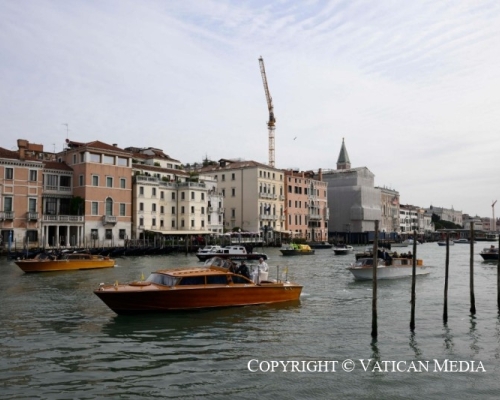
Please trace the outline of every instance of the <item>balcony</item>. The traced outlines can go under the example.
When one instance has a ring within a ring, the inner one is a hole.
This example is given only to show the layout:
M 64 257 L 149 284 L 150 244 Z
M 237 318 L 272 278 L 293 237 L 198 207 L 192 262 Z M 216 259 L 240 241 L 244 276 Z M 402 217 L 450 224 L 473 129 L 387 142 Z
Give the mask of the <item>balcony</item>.
M 60 194 L 69 195 L 73 192 L 71 191 L 73 190 L 71 186 L 66 186 L 48 185 L 44 185 L 43 188 L 43 193 L 46 194 Z
M 84 222 L 84 216 L 74 215 L 55 215 L 43 214 L 42 217 L 42 221 L 45 222 L 69 222 L 73 223 L 77 222 L 82 223 Z
M 14 218 L 14 212 L 12 211 L 2 211 L 4 212 L 0 212 L 0 220 L 13 220 Z
M 208 207 L 208 213 L 210 213 L 214 212 L 214 207 Z
M 27 220 L 30 221 L 35 221 L 39 219 L 39 213 L 37 212 L 27 212 L 26 217 Z
M 225 212 L 225 208 L 219 208 L 219 214 L 223 214 Z
M 108 224 L 115 225 L 117 222 L 117 218 L 116 216 L 108 215 L 104 215 L 102 219 L 103 221 L 103 225 L 110 225 Z
M 309 214 L 309 219 L 312 220 L 321 220 L 322 218 L 322 216 L 318 214 L 311 214 L 310 216 Z

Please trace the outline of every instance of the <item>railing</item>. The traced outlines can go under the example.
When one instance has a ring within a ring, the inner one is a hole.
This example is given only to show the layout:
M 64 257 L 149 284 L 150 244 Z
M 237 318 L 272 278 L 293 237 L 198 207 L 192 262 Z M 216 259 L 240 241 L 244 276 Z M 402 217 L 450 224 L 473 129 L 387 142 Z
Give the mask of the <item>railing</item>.
M 49 191 L 54 192 L 70 192 L 72 191 L 72 187 L 63 186 L 49 185 L 44 185 L 43 187 L 43 191 L 45 192 Z
M 160 180 L 156 177 L 141 175 L 135 175 L 134 177 L 136 182 L 155 182 L 155 183 L 159 181 Z
M 1 221 L 6 220 L 13 220 L 14 218 L 14 212 L 12 211 L 2 211 L 4 212 L 0 212 L 0 219 Z
M 39 213 L 37 212 L 27 212 L 26 218 L 28 219 L 26 220 L 38 220 L 39 218 Z
M 84 216 L 68 215 L 53 215 L 43 214 L 42 217 L 42 221 L 47 222 L 84 222 Z
M 321 220 L 322 218 L 322 216 L 318 214 L 313 214 L 309 215 L 309 218 L 312 220 Z
M 285 200 L 285 196 L 283 195 L 279 195 L 279 200 Z
M 109 224 L 116 224 L 117 222 L 117 218 L 116 216 L 108 215 L 104 215 L 102 219 L 103 219 L 103 223 L 104 225 Z

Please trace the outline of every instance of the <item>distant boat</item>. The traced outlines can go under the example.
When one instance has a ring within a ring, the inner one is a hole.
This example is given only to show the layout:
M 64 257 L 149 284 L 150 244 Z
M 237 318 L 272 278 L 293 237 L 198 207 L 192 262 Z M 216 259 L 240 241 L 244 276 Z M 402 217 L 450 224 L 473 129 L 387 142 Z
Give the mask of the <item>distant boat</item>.
M 442 241 L 438 241 L 437 244 L 440 246 L 446 246 L 447 242 L 446 244 L 446 240 L 440 240 Z M 450 246 L 455 244 L 454 241 L 449 241 L 449 244 Z
M 461 239 L 454 240 L 453 242 L 457 244 L 470 244 L 470 240 L 465 238 L 461 238 Z
M 412 276 L 413 266 L 413 259 L 407 258 L 393 258 L 388 265 L 384 260 L 379 258 L 377 268 L 377 280 L 384 279 L 392 279 L 408 277 Z M 348 269 L 354 276 L 358 280 L 373 280 L 373 258 L 361 258 L 352 263 Z M 429 269 L 423 265 L 423 261 L 421 259 L 417 259 L 416 268 L 416 275 L 425 275 L 430 273 Z
M 315 250 L 310 247 L 309 245 L 301 244 L 293 244 L 293 243 L 289 245 L 284 245 L 280 250 L 283 256 L 291 256 L 306 255 L 310 255 L 315 254 Z
M 499 255 L 499 251 L 498 248 L 497 248 L 492 245 L 492 246 L 488 248 L 484 248 L 480 253 L 481 257 L 486 261 L 494 260 L 498 260 Z
M 327 242 L 311 242 L 307 244 L 313 249 L 329 249 L 333 247 L 333 245 Z
M 336 255 L 345 255 L 353 252 L 354 250 L 353 246 L 342 244 L 344 245 L 339 245 L 334 247 L 333 250 Z
M 249 253 L 244 246 L 229 246 L 225 247 L 215 246 L 207 246 L 196 253 L 196 255 L 200 261 L 205 261 L 215 256 L 235 260 L 257 260 L 261 258 L 267 261 L 268 257 L 265 253 Z
M 87 269 L 110 268 L 115 266 L 115 260 L 108 257 L 86 253 L 65 253 L 59 257 L 54 257 L 49 254 L 44 253 L 40 253 L 33 259 L 19 260 L 14 262 L 25 272 L 41 272 L 56 271 L 79 270 Z

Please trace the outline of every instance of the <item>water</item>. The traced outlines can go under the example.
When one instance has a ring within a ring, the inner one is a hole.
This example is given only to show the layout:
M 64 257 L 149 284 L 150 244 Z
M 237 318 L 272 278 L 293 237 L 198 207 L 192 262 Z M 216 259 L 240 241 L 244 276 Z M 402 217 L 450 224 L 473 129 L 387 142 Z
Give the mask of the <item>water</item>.
M 270 257 L 270 277 L 275 277 L 276 265 L 289 266 L 289 278 L 305 285 L 299 304 L 249 307 L 145 316 L 117 316 L 91 292 L 102 282 L 110 283 L 136 280 L 158 268 L 200 264 L 193 255 L 156 256 L 118 259 L 118 267 L 103 270 L 25 274 L 12 262 L 4 258 L 0 262 L 2 277 L 0 281 L 0 399 L 188 398 L 231 399 L 317 399 L 349 396 L 355 399 L 442 398 L 464 399 L 497 397 L 500 386 L 500 321 L 497 307 L 496 264 L 484 263 L 478 254 L 483 245 L 476 245 L 475 274 L 476 316 L 469 315 L 469 245 L 451 246 L 448 325 L 442 323 L 444 278 L 445 248 L 431 243 L 418 246 L 417 255 L 433 267 L 430 275 L 417 278 L 416 328 L 414 335 L 409 331 L 411 279 L 380 281 L 378 289 L 378 341 L 371 341 L 372 282 L 356 282 L 346 268 L 355 256 L 335 256 L 332 250 L 316 250 L 316 256 L 281 257 L 278 249 L 265 249 Z M 335 372 L 302 372 L 302 363 L 292 372 L 277 368 L 275 372 L 251 372 L 247 366 L 252 359 L 251 369 L 266 368 L 271 361 L 337 361 Z M 475 362 L 475 369 L 480 361 L 486 372 L 435 372 L 435 358 L 441 367 L 445 360 Z M 394 372 L 390 362 L 386 370 L 373 368 L 375 362 L 398 361 L 404 372 Z M 429 371 L 407 370 L 412 361 L 429 362 Z M 348 373 L 341 368 L 344 360 L 353 360 L 354 370 Z M 365 372 L 361 360 L 374 359 Z

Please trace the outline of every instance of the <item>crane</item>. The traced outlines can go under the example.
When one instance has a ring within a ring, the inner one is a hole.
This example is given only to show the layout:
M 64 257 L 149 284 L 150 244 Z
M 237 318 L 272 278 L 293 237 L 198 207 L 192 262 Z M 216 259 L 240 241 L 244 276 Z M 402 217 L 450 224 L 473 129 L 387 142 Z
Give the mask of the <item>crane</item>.
M 494 207 L 497 201 L 496 199 L 492 204 L 492 225 L 490 230 L 495 231 L 496 231 L 496 223 L 495 218 Z
M 275 123 L 274 110 L 271 96 L 269 90 L 262 55 L 259 59 L 259 63 L 263 82 L 266 97 L 269 113 L 269 121 L 267 122 L 269 139 L 269 165 L 274 168 L 275 164 Z

